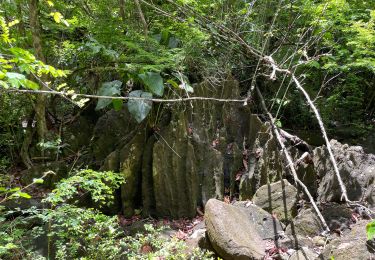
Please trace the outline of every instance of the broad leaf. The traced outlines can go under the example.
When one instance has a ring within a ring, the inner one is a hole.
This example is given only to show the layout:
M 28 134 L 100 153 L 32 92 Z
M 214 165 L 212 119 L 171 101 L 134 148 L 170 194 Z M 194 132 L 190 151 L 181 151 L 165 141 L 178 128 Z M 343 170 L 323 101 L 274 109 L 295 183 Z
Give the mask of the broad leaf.
M 98 93 L 99 96 L 111 96 L 111 97 L 120 95 L 120 89 L 122 85 L 122 82 L 117 80 L 114 80 L 116 81 L 102 83 L 104 84 L 102 86 L 99 90 Z M 103 98 L 99 98 L 97 105 L 95 109 L 98 110 L 102 109 L 111 104 L 112 100 L 113 99 Z
M 20 81 L 23 87 L 35 90 L 39 89 L 39 85 L 36 83 L 27 79 L 22 80 Z
M 159 96 L 163 96 L 164 90 L 163 78 L 160 75 L 160 73 L 152 72 L 146 72 L 148 73 L 140 74 L 138 75 L 141 80 L 142 78 L 143 83 L 145 84 L 147 89 L 154 94 Z
M 368 223 L 366 226 L 367 239 L 370 240 L 374 239 L 375 237 L 375 221 L 371 221 L 373 222 Z
M 128 109 L 131 114 L 136 120 L 139 123 L 143 121 L 146 117 L 150 111 L 152 107 L 152 101 L 148 100 L 134 100 L 130 99 L 127 104 L 128 108 Z M 129 97 L 138 97 L 143 98 L 150 99 L 152 98 L 152 94 L 148 92 L 144 92 L 140 90 L 136 90 L 129 93 Z
M 14 88 L 19 88 L 22 84 L 22 82 L 21 81 L 26 79 L 27 78 L 23 75 L 18 73 L 8 72 L 7 71 L 6 75 L 8 83 Z

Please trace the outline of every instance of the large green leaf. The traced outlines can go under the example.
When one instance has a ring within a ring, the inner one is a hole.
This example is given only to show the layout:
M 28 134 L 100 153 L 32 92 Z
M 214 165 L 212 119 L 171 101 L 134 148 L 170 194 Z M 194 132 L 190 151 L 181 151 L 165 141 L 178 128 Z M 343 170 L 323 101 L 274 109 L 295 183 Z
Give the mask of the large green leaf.
M 102 86 L 99 90 L 98 93 L 99 96 L 111 96 L 111 97 L 120 95 L 122 83 L 121 81 L 115 80 L 116 81 L 102 83 L 104 84 Z M 95 109 L 98 110 L 105 108 L 107 106 L 112 103 L 112 100 L 107 98 L 99 98 L 97 105 Z
M 136 100 L 138 99 L 132 100 L 132 99 L 127 102 L 128 109 L 131 114 L 136 120 L 139 123 L 144 120 L 150 111 L 152 107 L 152 101 L 148 100 Z M 136 90 L 129 93 L 129 97 L 136 97 L 150 99 L 152 98 L 152 94 L 148 92 L 144 92 L 140 90 Z
M 7 72 L 6 75 L 8 83 L 14 88 L 18 88 L 22 85 L 22 81 L 26 79 L 26 77 L 22 74 L 10 72 Z
M 373 222 L 368 223 L 366 226 L 367 239 L 369 240 L 373 240 L 371 239 L 375 238 L 375 221 L 371 221 Z
M 154 94 L 159 96 L 163 96 L 164 90 L 163 78 L 160 75 L 160 73 L 152 72 L 146 72 L 148 73 L 140 74 L 138 75 L 140 79 L 142 79 L 143 82 L 146 86 L 147 90 L 148 90 Z

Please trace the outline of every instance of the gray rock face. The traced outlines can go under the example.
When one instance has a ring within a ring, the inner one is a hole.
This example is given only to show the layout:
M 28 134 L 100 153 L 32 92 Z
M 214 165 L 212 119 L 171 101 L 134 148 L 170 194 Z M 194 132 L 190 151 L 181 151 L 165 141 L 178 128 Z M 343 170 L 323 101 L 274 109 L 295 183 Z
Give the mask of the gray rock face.
M 297 189 L 286 180 L 284 178 L 283 180 L 270 184 L 265 185 L 259 188 L 256 192 L 253 198 L 253 203 L 270 213 L 275 213 L 280 221 L 287 221 L 292 219 L 296 215 Z
M 313 237 L 319 235 L 322 231 L 323 233 L 324 229 L 318 218 L 313 210 L 314 209 L 303 209 L 298 215 L 291 223 L 291 224 L 287 226 L 285 233 L 290 236 L 301 235 L 299 236 L 309 237 Z
M 317 254 L 306 247 L 302 247 L 302 248 L 293 253 L 290 257 L 289 260 L 312 260 L 317 258 L 318 254 Z
M 193 144 L 189 143 L 187 128 L 187 123 L 182 116 L 169 124 L 171 125 L 159 134 L 164 137 L 155 144 L 153 150 L 153 184 L 155 193 L 156 211 L 159 216 L 170 216 L 174 218 L 183 217 L 193 217 L 196 213 L 198 193 L 198 177 L 195 162 L 196 162 Z
M 230 205 L 214 199 L 210 199 L 206 205 L 205 220 L 208 238 L 212 246 L 219 255 L 225 259 L 263 259 L 265 252 L 265 248 L 264 239 L 271 239 L 275 237 L 281 229 L 280 223 L 269 214 L 260 208 L 253 205 L 246 207 L 245 205 L 239 206 Z
M 322 233 L 324 229 L 321 223 L 314 210 L 310 208 L 304 209 L 299 212 L 298 216 L 294 218 L 291 224 L 286 227 L 285 233 L 290 236 L 294 235 L 298 235 L 308 237 L 313 237 L 318 235 Z M 345 205 L 333 203 L 321 206 L 321 212 L 329 227 L 331 231 L 338 230 L 343 231 L 349 229 L 351 218 L 352 210 Z
M 335 140 L 330 141 L 338 166 L 341 177 L 346 185 L 348 196 L 350 200 L 355 201 L 361 200 L 364 198 L 371 206 L 375 206 L 374 196 L 375 188 L 375 155 L 371 154 L 365 154 L 361 146 L 349 146 L 346 144 L 342 144 Z M 341 193 L 337 179 L 336 179 L 332 165 L 330 161 L 328 153 L 324 146 L 323 147 L 319 147 L 314 150 L 314 163 L 317 175 L 321 178 L 318 190 L 318 200 L 323 201 L 340 201 Z
M 375 255 L 370 253 L 366 245 L 366 225 L 368 221 L 363 220 L 352 226 L 351 230 L 342 237 L 337 238 L 331 241 L 319 257 L 319 259 L 331 259 L 332 255 L 335 259 L 340 260 L 367 259 L 374 259 Z

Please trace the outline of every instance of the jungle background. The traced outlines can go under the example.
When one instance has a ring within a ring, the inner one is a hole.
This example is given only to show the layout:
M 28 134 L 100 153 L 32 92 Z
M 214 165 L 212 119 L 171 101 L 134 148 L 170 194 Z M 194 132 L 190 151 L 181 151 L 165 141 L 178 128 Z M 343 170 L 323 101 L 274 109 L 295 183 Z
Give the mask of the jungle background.
M 0 222 L 0 258 L 9 259 L 148 259 L 187 259 L 214 258 L 214 254 L 202 249 L 187 250 L 185 242 L 190 224 L 202 219 L 205 203 L 212 197 L 228 202 L 251 199 L 260 186 L 287 177 L 286 164 L 277 169 L 280 158 L 265 163 L 269 175 L 259 177 L 256 184 L 246 184 L 244 177 L 251 167 L 254 144 L 263 147 L 262 139 L 256 136 L 264 124 L 298 136 L 314 148 L 325 144 L 317 117 L 295 84 L 300 83 L 318 110 L 329 137 L 350 145 L 362 146 L 365 153 L 375 153 L 375 5 L 374 1 L 340 0 L 240 0 L 152 0 L 68 0 L 0 0 Z M 314 185 L 321 179 L 305 179 L 313 199 L 340 202 L 340 196 L 325 197 Z M 161 236 L 163 222 L 180 231 L 174 240 Z M 140 220 L 148 224 L 132 233 L 129 227 Z

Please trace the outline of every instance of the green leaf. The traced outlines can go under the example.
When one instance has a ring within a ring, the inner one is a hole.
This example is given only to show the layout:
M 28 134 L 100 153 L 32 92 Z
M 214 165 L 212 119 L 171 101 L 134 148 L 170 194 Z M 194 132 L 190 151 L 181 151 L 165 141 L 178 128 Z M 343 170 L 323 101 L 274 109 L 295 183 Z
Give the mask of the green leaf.
M 9 87 L 9 85 L 4 81 L 0 80 L 0 86 L 6 89 L 10 88 Z
M 116 81 L 102 83 L 104 84 L 102 86 L 99 90 L 98 93 L 99 96 L 116 96 L 120 95 L 120 89 L 122 85 L 122 82 L 117 80 L 114 80 Z M 109 99 L 99 98 L 97 105 L 95 109 L 95 110 L 99 110 L 104 108 L 110 104 L 112 103 L 112 99 Z
M 152 101 L 148 100 L 130 100 L 127 104 L 128 108 L 129 111 L 136 120 L 139 123 L 143 121 L 146 117 L 150 111 L 152 107 Z M 129 97 L 136 97 L 147 98 L 151 99 L 152 98 L 152 94 L 148 92 L 144 92 L 140 90 L 136 90 L 129 93 Z
M 282 126 L 282 124 L 280 120 L 278 118 L 275 122 L 275 125 L 279 128 L 283 127 Z
M 121 110 L 123 104 L 123 100 L 119 99 L 113 99 L 112 102 L 114 109 L 117 111 Z
M 8 72 L 7 71 L 6 75 L 8 83 L 14 88 L 18 88 L 22 85 L 21 81 L 26 79 L 24 75 L 18 73 Z
M 41 184 L 45 181 L 42 179 L 38 178 L 34 178 L 33 181 L 33 183 L 37 184 Z
M 31 90 L 35 90 L 39 89 L 39 85 L 36 83 L 27 79 L 22 80 L 20 81 L 23 87 L 24 86 L 26 88 L 33 89 Z
M 59 12 L 54 12 L 49 15 L 53 16 L 53 18 L 56 23 L 60 23 L 62 18 L 63 18 L 63 15 Z
M 138 75 L 141 80 L 142 78 L 143 83 L 145 84 L 147 89 L 154 94 L 159 96 L 163 96 L 164 90 L 163 78 L 160 75 L 160 73 L 152 72 L 146 72 L 148 73 L 140 74 Z
M 371 221 L 373 222 L 368 223 L 366 226 L 367 239 L 370 240 L 374 239 L 375 237 L 375 221 Z
M 15 197 L 17 198 L 21 197 L 24 198 L 29 199 L 32 197 L 27 193 L 23 192 L 19 191 L 20 192 L 17 192 L 11 195 L 11 197 Z

